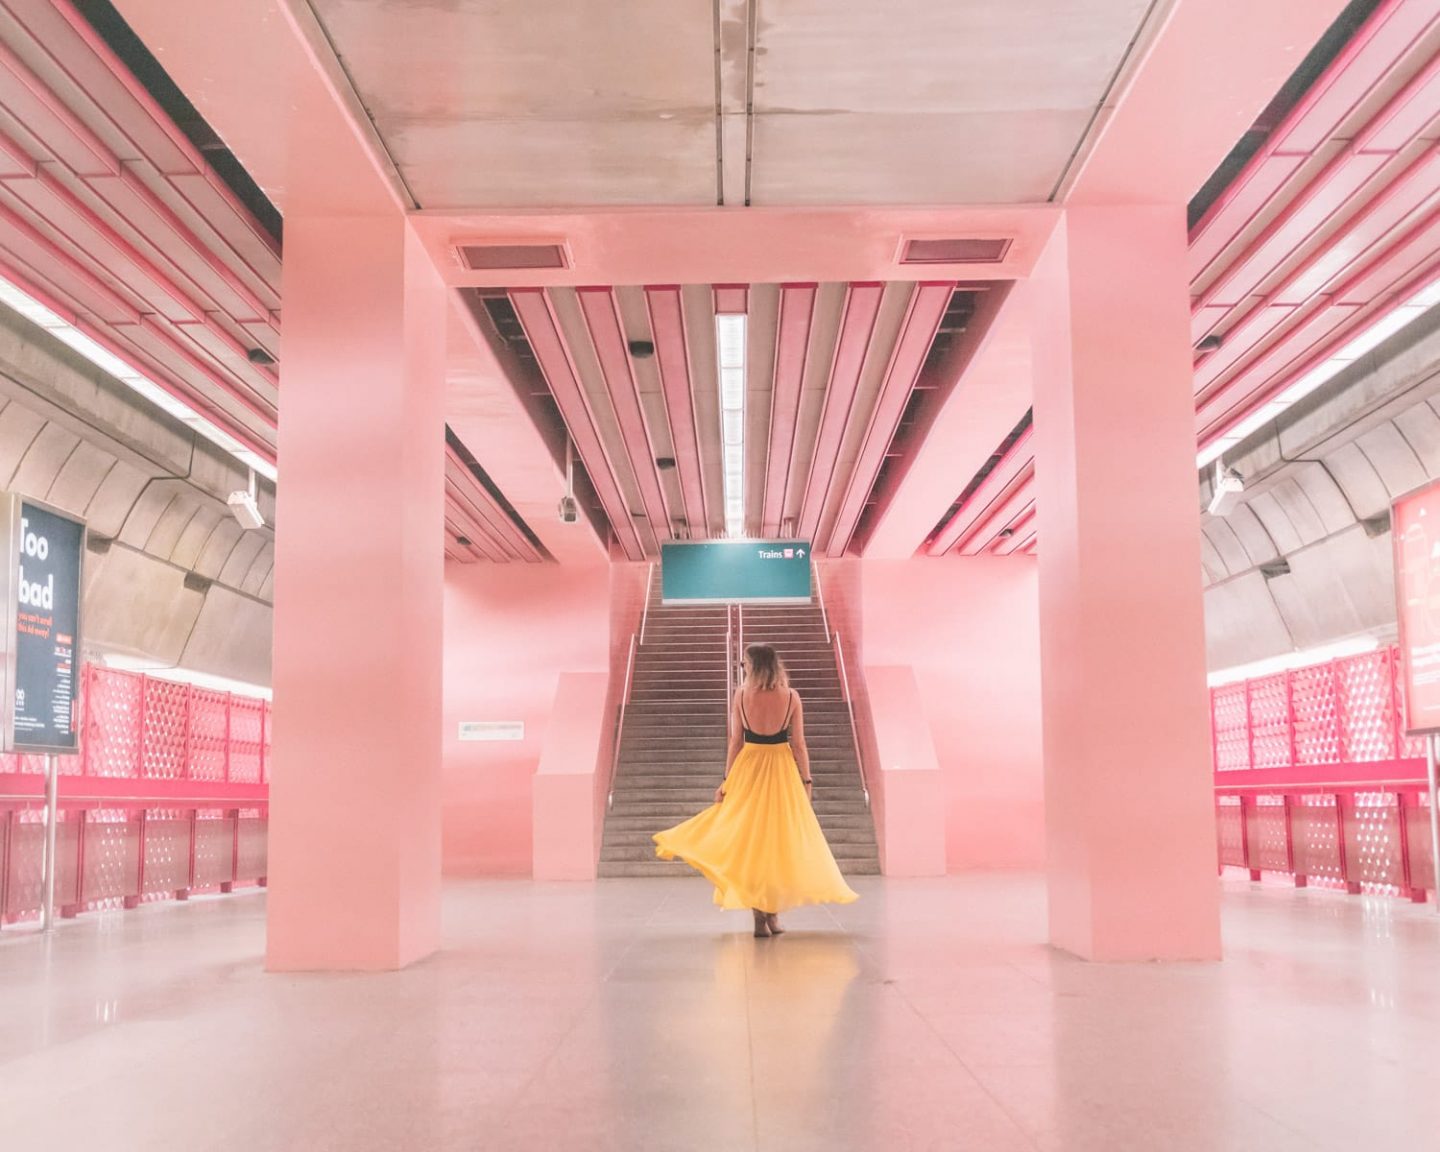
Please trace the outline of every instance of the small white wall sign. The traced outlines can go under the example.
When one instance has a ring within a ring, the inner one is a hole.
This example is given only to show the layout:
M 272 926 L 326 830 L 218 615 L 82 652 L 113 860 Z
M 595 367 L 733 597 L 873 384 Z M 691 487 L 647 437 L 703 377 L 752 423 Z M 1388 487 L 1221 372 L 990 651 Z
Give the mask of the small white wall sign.
M 524 737 L 524 721 L 476 721 L 474 722 L 460 722 L 458 735 L 459 741 L 522 741 Z

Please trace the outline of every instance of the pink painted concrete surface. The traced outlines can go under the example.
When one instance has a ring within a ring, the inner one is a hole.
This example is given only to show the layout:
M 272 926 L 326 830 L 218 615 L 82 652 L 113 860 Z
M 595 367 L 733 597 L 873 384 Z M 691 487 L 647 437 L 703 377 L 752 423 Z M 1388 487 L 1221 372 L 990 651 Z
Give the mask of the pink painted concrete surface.
M 879 836 L 884 874 L 893 877 L 943 876 L 946 867 L 945 824 L 942 776 L 913 668 L 906 666 L 867 665 L 864 674 L 876 752 L 873 777 L 883 797 L 877 819 L 884 822 L 883 834 Z
M 569 722 L 554 707 L 561 672 L 608 674 L 610 663 L 611 572 L 604 567 L 566 568 L 549 565 L 450 565 L 445 573 L 444 872 L 457 876 L 529 875 L 532 868 L 532 780 L 556 721 Z M 518 742 L 459 742 L 458 723 L 467 720 L 522 720 L 526 738 Z
M 287 217 L 285 419 L 279 435 L 284 482 L 278 496 L 275 596 L 273 780 L 270 831 L 269 965 L 272 969 L 397 968 L 434 950 L 439 940 L 441 645 L 443 430 L 444 286 L 399 213 L 383 217 L 328 218 L 293 215 Z
M 1219 942 L 1198 525 L 1195 484 L 1184 208 L 1071 208 L 1031 282 L 1016 289 L 1034 293 L 1037 492 L 1041 538 L 1039 574 L 1044 757 L 1051 933 L 1054 943 L 1089 959 L 1218 958 Z
M 941 773 L 947 869 L 954 871 L 977 868 L 1039 868 L 1044 863 L 1044 792 L 1041 760 L 1038 613 L 1035 560 L 1028 557 L 975 557 L 938 560 L 860 561 L 867 680 L 875 665 L 903 665 L 913 670 L 923 711 L 918 720 L 927 726 Z
M 601 832 L 597 814 L 601 785 L 607 766 L 607 732 L 613 732 L 614 715 L 606 706 L 611 677 L 605 672 L 573 673 L 560 673 L 543 752 L 534 780 L 533 827 L 533 877 L 538 880 L 595 880 Z
M 1345 5 L 1343 0 L 1178 0 L 1151 42 L 1134 54 L 1138 65 L 1125 75 L 1102 113 L 1102 127 L 1070 186 L 1061 197 L 1067 204 L 1184 204 L 1192 197 L 1251 125 Z

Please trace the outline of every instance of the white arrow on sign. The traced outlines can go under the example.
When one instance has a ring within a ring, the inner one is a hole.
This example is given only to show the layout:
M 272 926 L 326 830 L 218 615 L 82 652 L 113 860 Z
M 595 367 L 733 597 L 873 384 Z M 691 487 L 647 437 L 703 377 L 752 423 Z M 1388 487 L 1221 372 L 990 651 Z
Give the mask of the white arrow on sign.
M 796 551 L 798 556 L 802 558 L 806 555 L 805 549 L 800 549 Z

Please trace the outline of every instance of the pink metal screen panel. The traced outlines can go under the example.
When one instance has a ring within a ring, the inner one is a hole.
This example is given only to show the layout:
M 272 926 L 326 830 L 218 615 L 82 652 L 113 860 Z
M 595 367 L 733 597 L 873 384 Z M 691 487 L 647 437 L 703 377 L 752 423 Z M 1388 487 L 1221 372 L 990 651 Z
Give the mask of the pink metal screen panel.
M 1342 881 L 1342 873 L 1335 800 L 1334 796 L 1305 796 L 1300 798 L 1292 811 L 1292 830 L 1295 874 L 1314 880 Z
M 1338 713 L 1342 731 L 1346 762 L 1367 762 L 1394 759 L 1396 755 L 1396 721 L 1390 651 L 1388 649 L 1336 662 L 1336 685 L 1338 692 Z
M 157 813 L 148 821 L 145 840 L 144 894 L 170 894 L 187 888 L 189 881 L 189 820 L 181 813 L 171 812 L 162 817 Z
M 1251 767 L 1266 768 L 1289 766 L 1291 759 L 1291 727 L 1286 673 L 1249 681 L 1250 694 Z
M 86 699 L 83 707 L 82 754 L 85 775 L 94 776 L 135 778 L 140 776 L 142 746 L 140 717 L 144 694 L 145 678 L 130 673 L 92 668 L 85 677 Z
M 1330 664 L 1295 669 L 1291 674 L 1292 694 L 1294 712 L 1296 760 L 1299 765 L 1332 764 L 1340 761 L 1340 725 L 1335 688 L 1335 675 Z
M 1219 860 L 1221 865 L 1243 866 L 1245 862 L 1245 852 L 1242 832 L 1243 818 L 1239 798 L 1220 795 L 1217 799 L 1216 813 Z
M 194 887 L 201 889 L 212 888 L 231 881 L 233 868 L 235 821 L 228 813 L 210 813 L 196 821 L 195 848 L 195 876 Z
M 1345 824 L 1347 861 L 1350 865 L 1350 878 L 1370 888 L 1381 888 L 1398 892 L 1404 881 L 1400 842 L 1399 814 L 1394 793 L 1359 793 L 1347 808 Z
M 221 692 L 191 688 L 190 715 L 189 778 L 199 780 L 224 780 L 226 776 L 229 712 L 229 694 Z
M 142 683 L 140 720 L 142 747 L 142 775 L 147 778 L 179 779 L 185 775 L 186 748 L 189 713 L 189 688 L 184 684 L 144 677 Z
M 1289 839 L 1284 798 L 1279 796 L 1259 796 L 1250 811 L 1249 820 L 1250 842 L 1250 867 L 1257 869 L 1282 872 L 1290 870 Z
M 261 755 L 264 733 L 264 701 L 241 697 L 232 697 L 230 705 L 230 729 L 229 746 L 230 752 L 229 777 L 231 781 L 257 783 L 261 781 Z
M 86 909 L 116 908 L 124 897 L 134 895 L 138 888 L 138 863 L 139 825 L 129 812 L 122 810 L 96 810 L 87 813 L 84 855 L 84 901 Z
M 1250 768 L 1249 735 L 1245 683 L 1213 689 L 1212 696 L 1216 765 L 1217 772 Z
M 266 877 L 268 864 L 267 844 L 268 840 L 268 819 L 256 811 L 251 811 L 242 813 L 239 826 L 236 877 L 237 881 L 255 881 Z

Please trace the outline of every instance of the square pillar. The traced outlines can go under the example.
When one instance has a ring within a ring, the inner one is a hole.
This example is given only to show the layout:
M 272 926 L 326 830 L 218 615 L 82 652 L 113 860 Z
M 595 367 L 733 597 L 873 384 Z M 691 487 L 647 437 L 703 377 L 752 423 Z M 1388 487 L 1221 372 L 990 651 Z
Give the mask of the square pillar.
M 1043 733 L 1050 937 L 1053 944 L 1092 960 L 1218 959 L 1220 947 L 1208 714 L 1184 207 L 1178 206 L 1070 207 L 1027 286 L 1035 311 L 1034 367 Z
M 273 764 L 269 830 L 268 967 L 272 970 L 378 970 L 400 968 L 438 948 L 440 910 L 445 287 L 401 213 L 371 216 L 287 216 L 275 583 Z

